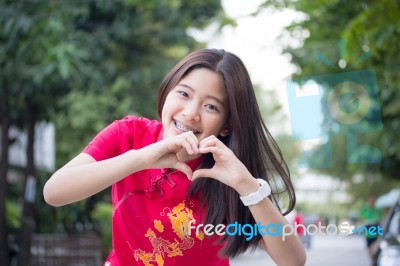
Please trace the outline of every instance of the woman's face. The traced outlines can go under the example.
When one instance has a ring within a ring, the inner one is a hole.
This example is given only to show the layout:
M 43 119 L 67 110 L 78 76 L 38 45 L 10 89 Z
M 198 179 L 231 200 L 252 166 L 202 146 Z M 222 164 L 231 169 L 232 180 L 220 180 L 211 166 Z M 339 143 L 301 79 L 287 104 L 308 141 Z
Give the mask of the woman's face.
M 227 95 L 223 85 L 222 79 L 220 75 L 206 68 L 195 69 L 184 76 L 175 87 L 171 90 L 167 96 L 162 110 L 162 114 L 161 118 L 164 129 L 164 138 L 178 135 L 188 131 L 193 131 L 199 141 L 211 135 L 219 135 L 226 136 L 228 132 L 226 128 L 228 113 Z

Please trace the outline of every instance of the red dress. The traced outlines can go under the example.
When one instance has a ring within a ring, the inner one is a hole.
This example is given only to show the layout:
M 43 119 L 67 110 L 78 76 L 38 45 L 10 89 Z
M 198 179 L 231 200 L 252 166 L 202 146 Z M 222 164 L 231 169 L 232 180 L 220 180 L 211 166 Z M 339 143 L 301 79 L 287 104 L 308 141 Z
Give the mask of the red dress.
M 113 249 L 104 265 L 154 265 L 158 266 L 179 265 L 202 266 L 206 265 L 221 266 L 229 265 L 229 259 L 218 255 L 224 244 L 216 243 L 217 237 L 207 237 L 201 232 L 196 236 L 194 229 L 189 235 L 188 226 L 190 220 L 195 220 L 195 224 L 201 223 L 199 207 L 199 202 L 194 198 L 187 200 L 187 192 L 191 182 L 182 172 L 176 170 L 160 169 L 150 169 L 137 172 L 112 185 L 112 203 L 114 208 L 112 218 Z M 139 149 L 158 141 L 162 138 L 163 127 L 159 121 L 129 116 L 114 122 L 99 133 L 82 152 L 89 154 L 97 161 L 114 157 L 132 149 Z M 202 159 L 197 159 L 186 163 L 195 171 Z

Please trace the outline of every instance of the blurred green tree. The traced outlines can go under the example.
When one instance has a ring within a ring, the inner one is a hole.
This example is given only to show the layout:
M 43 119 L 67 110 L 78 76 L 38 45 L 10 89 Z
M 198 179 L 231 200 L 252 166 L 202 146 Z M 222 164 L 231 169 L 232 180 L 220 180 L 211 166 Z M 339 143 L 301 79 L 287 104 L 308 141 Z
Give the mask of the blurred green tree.
M 56 126 L 57 143 L 56 150 L 57 159 L 56 168 L 60 167 L 79 152 L 96 133 L 109 122 L 130 113 L 155 117 L 155 100 L 157 87 L 170 67 L 188 52 L 203 45 L 196 42 L 187 32 L 190 27 L 201 28 L 211 23 L 233 23 L 223 13 L 220 2 L 215 0 L 197 1 L 122 0 L 116 1 L 42 1 L 38 0 L 24 1 L 12 1 L 0 0 L 0 78 L 2 107 L 0 115 L 2 120 L 2 132 L 1 177 L 0 204 L 1 217 L 0 251 L 1 265 L 7 265 L 7 226 L 5 220 L 5 197 L 7 191 L 6 175 L 8 167 L 8 157 L 5 151 L 10 143 L 8 128 L 12 125 L 28 131 L 27 157 L 28 161 L 23 188 L 28 183 L 39 184 L 36 188 L 40 196 L 44 179 L 38 180 L 33 158 L 34 130 L 36 123 L 43 120 L 51 120 Z M 35 219 L 38 223 L 38 230 L 54 231 L 61 221 L 63 230 L 70 231 L 79 231 L 79 225 L 91 220 L 90 213 L 102 195 L 70 206 L 55 210 L 44 205 L 42 197 L 38 196 L 36 212 L 41 215 Z M 21 255 L 19 261 L 19 265 L 28 265 L 30 245 L 29 236 L 33 228 L 34 200 L 24 197 L 23 215 L 21 234 Z M 42 225 L 44 219 L 55 221 L 52 228 Z
M 381 177 L 398 180 L 397 174 L 400 166 L 400 144 L 397 140 L 397 136 L 400 129 L 400 93 L 398 88 L 400 83 L 400 77 L 397 72 L 396 64 L 400 61 L 399 44 L 396 40 L 400 37 L 400 6 L 398 0 L 384 0 L 380 1 L 364 0 L 351 1 L 339 0 L 304 1 L 280 0 L 267 0 L 260 7 L 260 11 L 264 8 L 289 9 L 297 11 L 297 18 L 286 29 L 282 36 L 285 48 L 284 52 L 290 55 L 292 63 L 298 67 L 295 78 L 310 77 L 325 74 L 334 74 L 360 70 L 369 69 L 376 73 L 377 84 L 379 89 L 380 110 L 383 127 L 379 132 L 374 132 L 360 136 L 359 141 L 378 147 L 381 154 L 380 164 L 359 163 L 355 164 L 349 163 L 346 151 L 349 147 L 342 137 L 333 137 L 331 145 L 333 149 L 320 154 L 319 161 L 325 161 L 332 158 L 332 166 L 328 169 L 321 168 L 317 170 L 353 183 L 352 178 L 358 174 L 370 185 L 370 190 L 362 193 L 371 193 L 374 187 L 369 180 L 378 181 Z M 331 126 L 328 121 L 324 119 L 324 126 Z M 368 154 L 371 150 L 364 150 L 364 154 Z M 288 38 L 293 41 L 287 43 Z
M 189 27 L 204 27 L 211 23 L 232 23 L 225 16 L 218 1 L 209 1 L 192 1 L 188 4 L 184 1 L 121 1 L 115 2 L 111 5 L 104 2 L 90 1 L 88 14 L 83 18 L 77 20 L 76 27 L 80 39 L 86 47 L 91 47 L 91 59 L 96 67 L 96 72 L 90 74 L 88 80 L 73 87 L 68 95 L 59 100 L 57 104 L 59 110 L 52 120 L 56 123 L 57 149 L 57 168 L 64 164 L 79 153 L 94 136 L 98 132 L 115 119 L 119 119 L 128 114 L 141 115 L 156 119 L 156 93 L 163 77 L 176 62 L 189 52 L 204 45 L 196 42 L 187 32 Z M 59 210 L 58 215 L 65 221 L 71 221 L 63 225 L 66 231 L 73 231 L 75 221 L 70 219 L 71 208 L 78 208 L 74 211 L 80 214 L 81 223 L 85 224 L 91 220 L 90 213 L 96 202 L 105 196 L 108 200 L 108 190 L 88 199 L 82 203 L 78 203 Z
M 83 54 L 67 33 L 71 28 L 72 24 L 65 23 L 66 18 L 73 16 L 78 10 L 71 5 L 66 9 L 59 8 L 59 3 L 46 3 L 42 1 L 22 2 L 13 3 L 8 1 L 0 1 L 1 14 L 0 23 L 0 63 L 2 71 L 0 76 L 1 84 L 1 94 L 4 105 L 0 112 L 4 126 L 2 140 L 3 147 L 9 147 L 10 142 L 8 131 L 10 125 L 16 126 L 26 130 L 28 138 L 26 154 L 27 162 L 23 187 L 27 188 L 27 184 L 32 184 L 27 189 L 35 190 L 36 177 L 34 162 L 34 129 L 37 121 L 49 119 L 49 115 L 53 110 L 52 106 L 53 98 L 49 95 L 61 95 L 67 91 L 65 83 L 74 73 L 78 73 L 75 63 L 78 64 Z M 30 246 L 30 234 L 33 229 L 33 199 L 24 195 L 23 200 L 21 232 L 21 244 L 19 265 L 27 265 L 29 260 Z M 2 166 L 1 179 L 3 184 L 7 184 L 6 178 L 7 174 L 8 154 L 3 150 L 2 157 Z M 8 252 L 7 243 L 7 225 L 2 222 L 1 235 L 1 252 Z M 8 265 L 8 256 L 1 254 L 2 265 Z M 2 207 L 7 185 L 0 193 L 2 197 L 1 202 Z M 32 194 L 24 192 L 22 195 Z

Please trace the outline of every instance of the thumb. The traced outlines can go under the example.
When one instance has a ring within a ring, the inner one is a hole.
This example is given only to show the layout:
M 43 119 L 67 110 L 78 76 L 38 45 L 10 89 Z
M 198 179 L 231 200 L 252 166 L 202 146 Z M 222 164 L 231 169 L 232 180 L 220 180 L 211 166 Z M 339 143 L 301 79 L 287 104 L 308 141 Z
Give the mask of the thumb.
M 209 177 L 214 178 L 214 174 L 212 170 L 210 169 L 199 169 L 194 172 L 192 177 L 192 181 L 198 178 L 203 177 Z
M 182 162 L 178 161 L 171 167 L 178 170 L 182 172 L 190 179 L 192 178 L 192 173 L 193 175 L 192 169 L 186 164 Z

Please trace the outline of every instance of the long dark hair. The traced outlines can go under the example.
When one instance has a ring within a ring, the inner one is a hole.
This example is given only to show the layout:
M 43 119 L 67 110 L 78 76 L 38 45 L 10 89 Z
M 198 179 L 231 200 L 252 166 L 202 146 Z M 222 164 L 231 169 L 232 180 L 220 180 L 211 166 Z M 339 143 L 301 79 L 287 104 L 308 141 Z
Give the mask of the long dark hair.
M 168 94 L 184 76 L 194 69 L 205 68 L 213 71 L 221 76 L 227 93 L 229 110 L 228 123 L 229 135 L 225 137 L 219 136 L 220 140 L 233 151 L 236 156 L 247 168 L 250 173 L 256 178 L 262 178 L 269 183 L 273 191 L 270 198 L 278 208 L 278 195 L 286 191 L 289 201 L 287 210 L 282 215 L 289 213 L 294 207 L 296 199 L 288 168 L 282 156 L 280 149 L 264 124 L 249 75 L 242 61 L 236 56 L 223 50 L 209 49 L 202 49 L 189 54 L 174 67 L 165 78 L 161 84 L 158 97 L 158 113 L 160 117 L 165 100 Z M 239 195 L 235 190 L 216 180 L 209 178 L 200 178 L 193 183 L 188 193 L 188 197 L 199 195 L 201 206 L 206 208 L 204 223 L 217 224 L 228 224 L 237 222 L 241 224 L 252 224 L 256 223 L 248 207 L 244 206 L 240 200 Z M 257 234 L 250 241 L 246 241 L 245 236 L 224 237 L 226 244 L 223 252 L 225 256 L 234 257 L 245 251 L 250 247 L 255 248 L 263 236 Z M 215 162 L 211 154 L 207 154 L 199 168 L 211 168 Z

